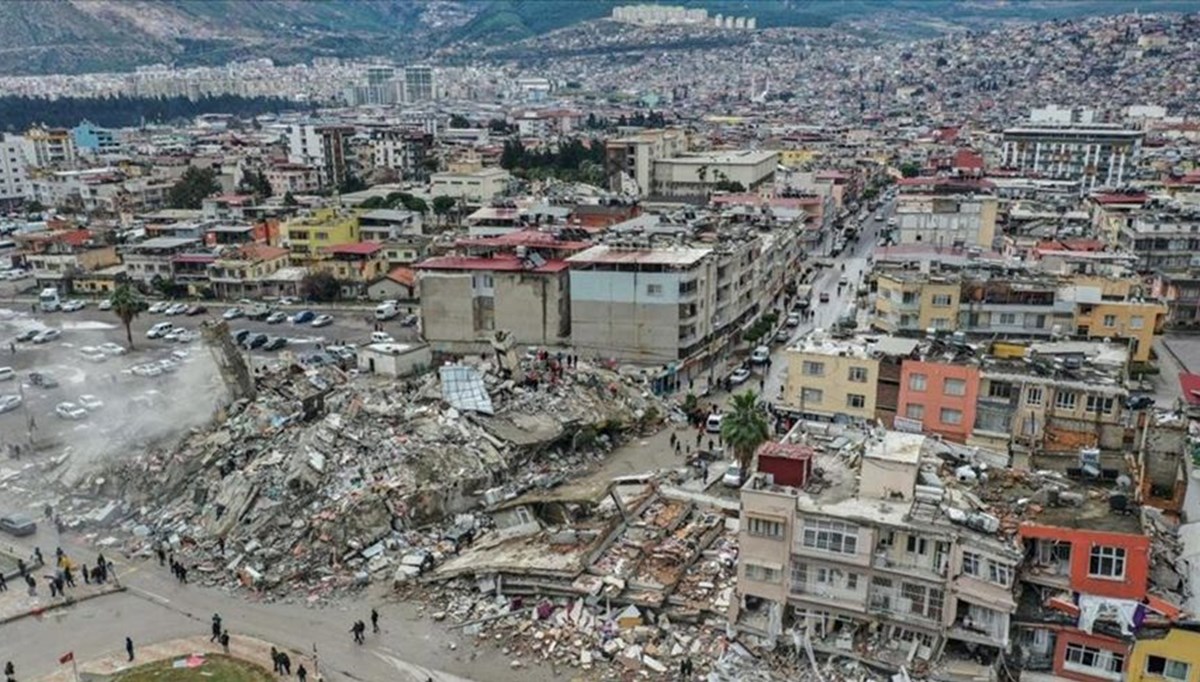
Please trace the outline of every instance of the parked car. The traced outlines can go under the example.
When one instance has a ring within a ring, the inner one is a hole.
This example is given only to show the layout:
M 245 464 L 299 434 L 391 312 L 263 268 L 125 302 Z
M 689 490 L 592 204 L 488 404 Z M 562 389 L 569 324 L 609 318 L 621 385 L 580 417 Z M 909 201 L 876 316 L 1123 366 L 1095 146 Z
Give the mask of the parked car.
M 1155 402 L 1153 396 L 1142 394 L 1137 395 L 1132 395 L 1127 398 L 1125 402 L 1125 408 L 1132 411 L 1136 411 L 1146 409 L 1154 406 Z
M 244 344 L 245 340 L 252 332 L 248 329 L 240 329 L 232 333 L 232 337 L 235 343 L 239 345 Z
M 317 316 L 312 310 L 302 310 L 297 312 L 293 315 L 291 320 L 293 324 L 303 324 L 311 321 Z
M 146 312 L 153 314 L 161 314 L 172 305 L 169 301 L 159 301 L 150 305 Z
M 789 313 L 786 318 L 785 323 L 786 328 L 794 328 L 799 326 L 801 320 L 799 314 L 795 313 Z
M 0 395 L 0 413 L 2 413 L 14 410 L 22 404 L 23 400 L 19 394 L 11 394 L 7 395 Z
M 774 340 L 781 343 L 786 342 L 791 339 L 791 334 L 786 328 L 782 328 L 778 330 L 774 336 Z
M 221 316 L 226 320 L 230 320 L 237 319 L 245 315 L 245 311 L 241 308 L 237 307 L 233 307 L 226 310 Z
M 103 407 L 104 403 L 96 396 L 89 394 L 84 394 L 79 397 L 78 404 L 86 410 L 91 411 L 97 410 Z
M 243 342 L 244 347 L 251 350 L 259 348 L 267 343 L 269 337 L 263 333 L 253 333 L 246 338 Z
M 371 333 L 371 343 L 386 343 L 388 344 L 396 342 L 391 335 L 384 332 L 376 331 Z
M 706 418 L 705 427 L 706 432 L 716 434 L 720 433 L 723 417 L 721 414 L 711 414 Z
M 101 300 L 97 306 L 98 310 L 106 311 L 112 309 L 112 303 L 111 299 L 106 298 Z
M 130 372 L 136 376 L 147 378 L 150 378 L 160 376 L 163 372 L 161 368 L 157 366 L 157 364 L 148 363 L 137 365 L 131 368 Z
M 335 319 L 331 315 L 325 314 L 321 314 L 312 319 L 311 324 L 312 327 L 323 327 L 331 325 Z
M 29 382 L 32 386 L 49 389 L 58 387 L 59 384 L 53 376 L 49 374 L 37 371 L 29 373 Z
M 203 305 L 197 304 L 193 304 L 186 309 L 185 314 L 187 316 L 195 316 L 207 313 L 207 308 Z
M 178 341 L 179 337 L 187 332 L 186 328 L 178 327 L 174 327 L 161 336 L 163 340 L 174 342 Z
M 285 312 L 276 310 L 265 318 L 265 322 L 269 324 L 278 324 L 287 320 L 288 316 Z
M 62 304 L 61 309 L 64 312 L 73 312 L 81 310 L 85 307 L 85 302 L 78 299 L 71 299 L 66 301 Z
M 92 362 L 98 363 L 106 361 L 108 356 L 105 352 L 98 347 L 92 346 L 86 346 L 79 349 L 80 355 L 85 359 Z
M 31 342 L 42 330 L 37 328 L 33 328 L 25 331 L 15 337 L 15 341 L 20 342 Z
M 15 370 L 10 367 L 0 367 L 0 381 L 6 381 L 14 379 L 16 376 Z
M 405 327 L 412 327 L 417 325 L 418 321 L 418 316 L 415 314 L 410 314 L 402 319 L 401 325 Z
M 738 464 L 734 463 L 727 468 L 722 478 L 723 485 L 736 488 L 741 486 L 743 482 L 743 476 L 741 468 Z
M 33 337 L 32 342 L 36 344 L 43 344 L 61 338 L 61 332 L 57 329 L 46 329 L 43 330 Z
M 116 356 L 125 354 L 128 351 L 124 347 L 112 342 L 107 342 L 96 347 L 107 355 Z
M 167 308 L 164 312 L 165 315 L 170 316 L 175 316 L 183 314 L 186 312 L 189 306 L 185 303 L 176 303 Z
M 152 326 L 146 333 L 147 338 L 154 339 L 165 337 L 175 326 L 169 322 L 160 322 Z
M 826 292 L 822 292 L 819 296 L 819 303 L 828 303 L 830 300 L 830 295 Z
M 747 368 L 743 367 L 738 367 L 730 376 L 731 383 L 735 385 L 740 385 L 750 379 L 751 375 L 751 371 Z
M 760 345 L 753 350 L 750 357 L 750 361 L 755 364 L 764 364 L 768 362 L 770 358 L 770 348 L 765 345 Z
M 76 403 L 67 402 L 63 402 L 56 405 L 55 412 L 60 418 L 70 420 L 81 420 L 87 418 L 87 411 Z
M 35 534 L 37 529 L 36 523 L 27 515 L 18 513 L 14 513 L 0 517 L 0 529 L 9 534 L 18 537 L 23 537 Z
M 262 346 L 262 350 L 269 351 L 278 350 L 284 348 L 287 344 L 287 340 L 285 337 L 277 336 L 273 336 Z
M 172 339 L 177 343 L 190 343 L 198 339 L 200 335 L 197 331 L 184 329 Z

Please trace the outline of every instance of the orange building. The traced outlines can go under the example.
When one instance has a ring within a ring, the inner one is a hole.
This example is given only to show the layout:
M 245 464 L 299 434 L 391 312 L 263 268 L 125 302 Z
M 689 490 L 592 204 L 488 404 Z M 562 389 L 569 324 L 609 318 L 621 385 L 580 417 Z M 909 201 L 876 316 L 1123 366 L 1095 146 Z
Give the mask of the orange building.
M 905 360 L 901 366 L 900 391 L 895 422 L 896 429 L 938 434 L 948 440 L 960 443 L 966 442 L 974 426 L 980 381 L 979 368 L 973 364 L 953 364 L 949 362 L 925 360 Z

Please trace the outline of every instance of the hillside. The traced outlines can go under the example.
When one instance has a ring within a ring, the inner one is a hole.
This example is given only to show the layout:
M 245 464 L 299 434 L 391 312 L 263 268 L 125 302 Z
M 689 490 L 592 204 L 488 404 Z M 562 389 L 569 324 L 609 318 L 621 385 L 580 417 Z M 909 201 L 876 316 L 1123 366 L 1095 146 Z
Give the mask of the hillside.
M 14 0 L 0 4 L 0 21 L 6 39 L 0 47 L 0 74 L 70 73 L 103 70 L 128 70 L 138 65 L 160 62 L 184 65 L 219 65 L 232 60 L 267 56 L 281 63 L 310 60 L 316 56 L 418 58 L 441 46 L 507 45 L 609 15 L 618 0 Z M 956 28 L 984 28 L 1012 20 L 1037 21 L 1133 11 L 1190 11 L 1196 6 L 1187 0 L 1013 0 L 995 2 L 978 0 L 775 0 L 769 3 L 749 0 L 674 0 L 673 4 L 706 7 L 711 14 L 755 16 L 760 28 L 785 27 L 824 28 L 843 24 L 872 25 L 884 37 L 906 38 Z

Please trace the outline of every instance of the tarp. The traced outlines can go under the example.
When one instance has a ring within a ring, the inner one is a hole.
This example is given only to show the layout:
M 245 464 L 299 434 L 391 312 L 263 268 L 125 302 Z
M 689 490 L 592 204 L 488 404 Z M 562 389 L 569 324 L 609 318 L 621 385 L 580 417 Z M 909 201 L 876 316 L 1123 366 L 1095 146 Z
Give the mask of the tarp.
M 479 371 L 472 367 L 457 365 L 445 365 L 439 369 L 443 398 L 453 407 L 462 411 L 471 411 L 490 415 L 494 415 L 494 408 Z

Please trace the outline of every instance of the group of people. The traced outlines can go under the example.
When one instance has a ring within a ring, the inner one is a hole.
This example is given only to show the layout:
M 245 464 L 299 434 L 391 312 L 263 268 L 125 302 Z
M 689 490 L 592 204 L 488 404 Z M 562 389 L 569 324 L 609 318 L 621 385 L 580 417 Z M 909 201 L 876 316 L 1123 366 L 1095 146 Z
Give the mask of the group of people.
M 74 564 L 60 547 L 56 549 L 56 558 L 53 574 L 45 575 L 51 598 L 66 597 L 66 588 L 76 588 L 76 573 Z M 78 575 L 82 576 L 85 584 L 100 584 L 107 583 L 110 577 L 116 582 L 115 567 L 100 553 L 94 567 L 90 569 L 85 563 L 78 568 Z M 37 581 L 31 574 L 29 565 L 22 559 L 18 559 L 17 564 L 18 572 L 27 588 L 29 596 L 37 596 Z M 35 548 L 32 559 L 37 567 L 46 565 L 40 549 Z M 6 578 L 0 573 L 0 592 L 6 592 L 8 587 Z
M 291 661 L 290 657 L 286 652 L 280 651 L 272 646 L 271 653 L 274 673 L 286 676 L 291 676 Z M 300 682 L 306 682 L 308 672 L 302 662 L 298 667 L 296 673 Z
M 365 637 L 366 625 L 361 619 L 353 623 L 350 631 L 356 644 L 361 645 L 365 643 Z M 370 616 L 373 631 L 376 635 L 380 633 L 379 620 L 379 615 L 376 609 L 372 608 Z

